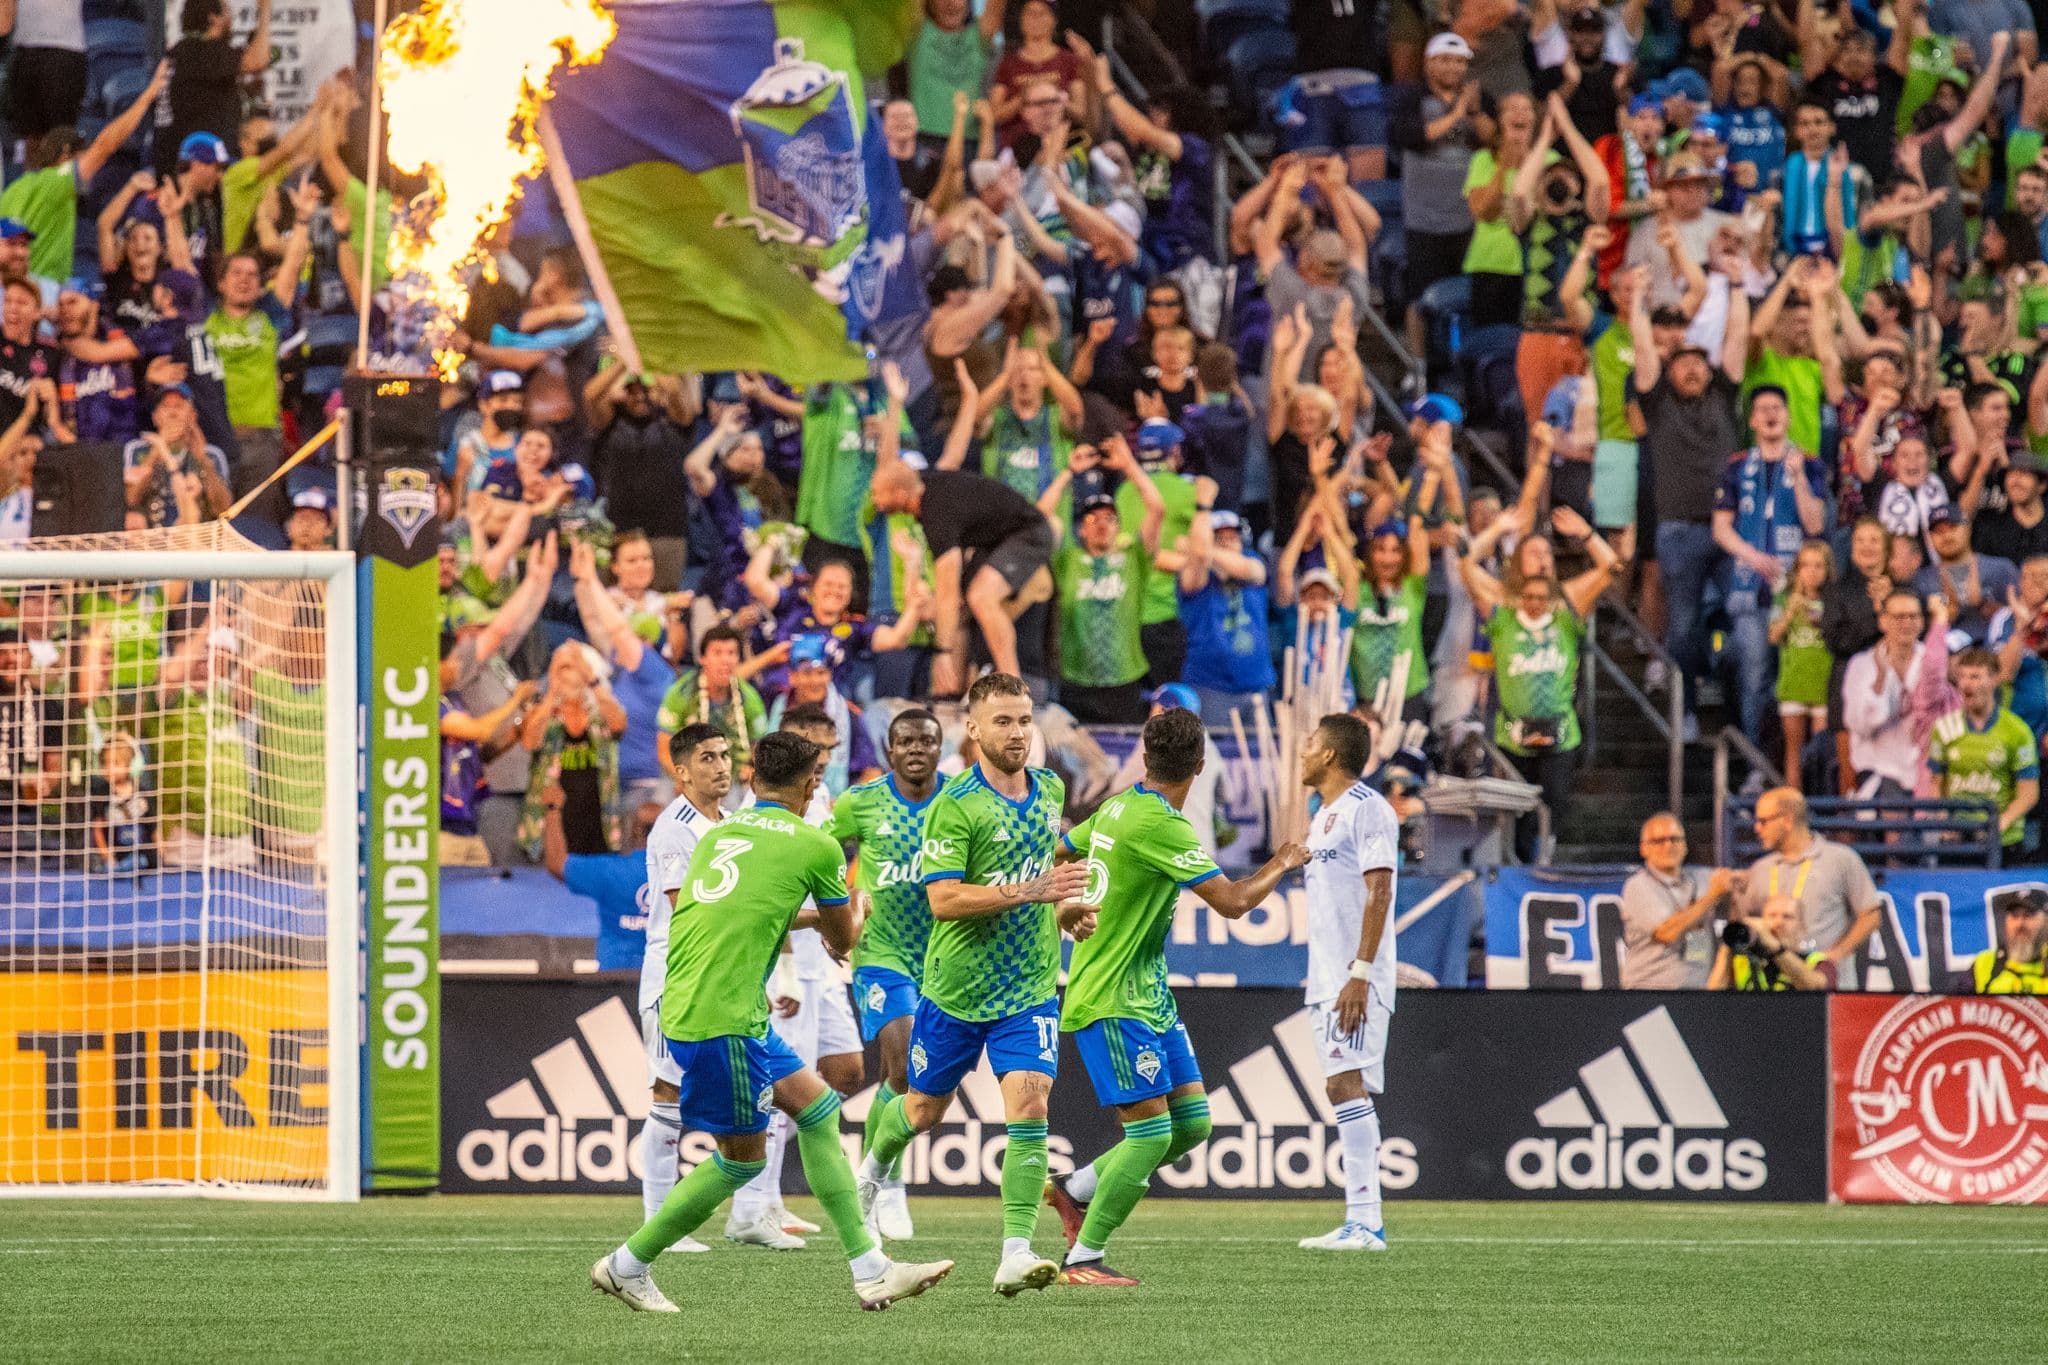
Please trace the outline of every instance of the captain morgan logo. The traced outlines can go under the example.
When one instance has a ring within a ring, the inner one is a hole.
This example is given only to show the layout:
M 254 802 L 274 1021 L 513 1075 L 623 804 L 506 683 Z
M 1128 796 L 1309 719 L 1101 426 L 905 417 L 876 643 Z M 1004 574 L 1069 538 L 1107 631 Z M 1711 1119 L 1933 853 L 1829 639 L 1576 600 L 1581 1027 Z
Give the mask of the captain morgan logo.
M 1911 1202 L 2036 1203 L 2048 1197 L 2048 1004 L 2020 997 L 1959 998 L 1904 997 L 1870 1027 L 1845 1083 L 1837 1056 L 1837 1142 L 1849 1149 L 1845 1163 L 1839 1156 L 1837 1182 L 1872 1174 L 1892 1196 Z

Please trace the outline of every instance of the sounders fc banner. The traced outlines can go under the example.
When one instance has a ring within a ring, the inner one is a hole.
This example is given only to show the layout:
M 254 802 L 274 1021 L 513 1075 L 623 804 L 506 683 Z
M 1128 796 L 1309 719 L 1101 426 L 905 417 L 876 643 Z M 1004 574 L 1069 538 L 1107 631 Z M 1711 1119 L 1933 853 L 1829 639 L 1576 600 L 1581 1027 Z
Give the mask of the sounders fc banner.
M 1827 1191 L 1826 1001 L 1818 996 L 1725 997 L 1654 992 L 1591 996 L 1417 990 L 1401 994 L 1391 1030 L 1382 1117 L 1381 1182 L 1391 1198 L 1531 1199 L 1821 1200 Z M 462 979 L 449 981 L 444 1078 L 443 1188 L 459 1192 L 634 1193 L 641 1173 L 636 1138 L 649 1104 L 646 1065 L 630 985 Z M 1297 989 L 1184 989 L 1177 996 L 1209 1089 L 1214 1130 L 1210 1141 L 1155 1178 L 1157 1193 L 1184 1197 L 1342 1199 L 1342 1152 L 1308 1015 Z M 914 1194 L 997 1194 L 1006 1133 L 1000 1088 L 985 1066 L 968 1076 L 943 1124 L 906 1150 L 903 1176 Z M 1113 1113 L 1097 1104 L 1070 1035 L 1064 1035 L 1048 1154 L 1053 1175 L 1095 1158 L 1122 1138 Z M 870 1053 L 867 1088 L 847 1101 L 842 1141 L 855 1156 L 876 1070 Z M 686 1131 L 681 1150 L 686 1165 L 709 1159 L 711 1138 Z M 1773 1065 L 1758 1068 L 1753 1039 L 1771 1037 Z M 788 1158 L 785 1187 L 802 1189 L 800 1165 Z
M 360 529 L 359 599 L 367 614 L 359 636 L 363 733 L 362 880 L 367 1024 L 363 1060 L 365 1190 L 428 1190 L 439 1182 L 440 1014 L 437 847 L 440 801 L 436 467 L 438 384 L 396 377 L 351 376 L 347 382 L 362 470 L 356 522 Z
M 1484 907 L 1488 989 L 1600 990 L 1618 987 L 1623 953 L 1620 892 L 1628 873 L 1503 867 L 1487 875 Z M 2048 886 L 2038 874 L 2022 869 L 1999 871 L 1952 869 L 1925 871 L 1873 870 L 1885 911 L 1877 930 L 1856 955 L 1868 991 L 1944 992 L 1964 976 L 1974 955 L 1995 946 L 2005 902 L 2022 891 Z

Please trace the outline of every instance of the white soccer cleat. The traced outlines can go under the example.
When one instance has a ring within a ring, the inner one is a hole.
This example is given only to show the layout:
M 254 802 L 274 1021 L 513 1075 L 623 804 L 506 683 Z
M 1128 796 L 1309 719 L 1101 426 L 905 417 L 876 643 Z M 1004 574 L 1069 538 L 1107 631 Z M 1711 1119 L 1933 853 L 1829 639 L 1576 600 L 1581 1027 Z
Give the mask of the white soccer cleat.
M 881 1190 L 875 1205 L 875 1227 L 879 1236 L 890 1241 L 909 1241 L 914 1235 L 912 1219 L 908 1211 L 906 1192 L 901 1188 L 886 1187 Z
M 1297 1245 L 1302 1249 L 1320 1251 L 1359 1252 L 1388 1250 L 1382 1230 L 1369 1228 L 1361 1222 L 1347 1221 L 1332 1232 L 1319 1236 L 1300 1239 Z
M 776 1205 L 768 1213 L 785 1233 L 800 1235 L 816 1234 L 822 1231 L 821 1226 L 796 1215 L 785 1206 Z
M 620 1275 L 613 1267 L 611 1254 L 607 1253 L 591 1266 L 590 1279 L 593 1288 L 618 1299 L 636 1312 L 679 1313 L 680 1309 L 662 1293 L 649 1274 L 630 1277 Z
M 771 1211 L 764 1211 L 745 1222 L 730 1217 L 725 1228 L 725 1238 L 735 1244 L 758 1246 L 777 1251 L 801 1249 L 807 1244 L 803 1239 L 785 1232 Z
M 880 1312 L 899 1300 L 921 1295 L 947 1276 L 955 1266 L 952 1260 L 944 1260 L 930 1263 L 912 1263 L 890 1262 L 881 1276 L 871 1280 L 857 1281 L 855 1287 L 863 1310 Z
M 678 1253 L 691 1254 L 708 1253 L 711 1249 L 708 1245 L 692 1237 L 685 1237 L 668 1249 L 670 1253 Z
M 1055 1281 L 1059 1272 L 1058 1264 L 1027 1250 L 1007 1255 L 1000 1264 L 994 1280 L 994 1291 L 1008 1299 L 1028 1290 L 1042 1290 Z

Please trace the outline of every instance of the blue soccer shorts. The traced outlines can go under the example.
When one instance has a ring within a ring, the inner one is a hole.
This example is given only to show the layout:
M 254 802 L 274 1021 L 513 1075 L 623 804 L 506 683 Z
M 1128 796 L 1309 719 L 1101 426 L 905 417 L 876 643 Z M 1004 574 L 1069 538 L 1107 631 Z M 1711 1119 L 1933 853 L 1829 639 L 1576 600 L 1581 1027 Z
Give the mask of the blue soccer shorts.
M 901 973 L 889 968 L 864 966 L 855 969 L 851 975 L 863 1042 L 874 1040 L 889 1022 L 915 1014 L 919 1003 L 919 989 L 917 983 Z
M 682 1127 L 719 1135 L 765 1133 L 774 1108 L 773 1089 L 777 1082 L 804 1069 L 805 1063 L 782 1037 L 769 1030 L 762 1038 L 728 1035 L 696 1041 L 668 1040 L 669 1054 L 681 1071 L 678 1105 Z
M 1059 1043 L 1057 998 L 1050 998 L 1040 1004 L 991 1021 L 966 1021 L 950 1015 L 928 999 L 920 999 L 913 1021 L 907 1078 L 912 1088 L 928 1095 L 951 1094 L 985 1051 L 991 1068 L 999 1077 L 1014 1071 L 1033 1071 L 1051 1077 L 1057 1074 Z
M 1203 1080 L 1185 1025 L 1178 1019 L 1163 1033 L 1136 1019 L 1112 1017 L 1098 1020 L 1075 1032 L 1075 1040 L 1086 1071 L 1099 1100 L 1105 1106 L 1127 1105 L 1168 1094 L 1182 1086 Z

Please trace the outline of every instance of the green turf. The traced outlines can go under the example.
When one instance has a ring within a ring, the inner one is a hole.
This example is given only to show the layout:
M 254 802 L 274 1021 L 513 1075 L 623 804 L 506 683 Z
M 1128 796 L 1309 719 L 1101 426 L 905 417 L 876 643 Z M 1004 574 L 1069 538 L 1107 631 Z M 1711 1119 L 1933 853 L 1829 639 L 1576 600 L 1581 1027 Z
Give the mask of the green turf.
M 348 1207 L 161 1201 L 0 1201 L 0 1358 L 553 1359 L 863 1362 L 1295 1361 L 1753 1358 L 1816 1360 L 2036 1358 L 2048 1219 L 2035 1210 L 1771 1206 L 1391 1204 L 1388 1219 L 1394 1249 L 1385 1255 L 1317 1256 L 1294 1249 L 1297 1236 L 1328 1230 L 1335 1205 L 1158 1201 L 1142 1206 L 1115 1245 L 1113 1264 L 1145 1279 L 1138 1290 L 1053 1289 L 1009 1303 L 990 1293 L 998 1224 L 993 1201 L 915 1200 L 918 1257 L 956 1257 L 960 1269 L 928 1297 L 873 1316 L 856 1311 L 845 1264 L 828 1236 L 793 1254 L 733 1248 L 663 1259 L 655 1273 L 682 1316 L 635 1315 L 587 1288 L 587 1266 L 637 1224 L 637 1200 L 557 1197 L 382 1199 Z M 1041 1250 L 1058 1244 L 1049 1212 L 1038 1228 Z

